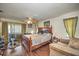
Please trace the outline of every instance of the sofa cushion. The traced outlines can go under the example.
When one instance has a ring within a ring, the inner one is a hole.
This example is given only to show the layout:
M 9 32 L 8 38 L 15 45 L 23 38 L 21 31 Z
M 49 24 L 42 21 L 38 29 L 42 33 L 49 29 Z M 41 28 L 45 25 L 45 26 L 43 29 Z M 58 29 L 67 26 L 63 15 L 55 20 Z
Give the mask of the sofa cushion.
M 71 40 L 70 38 L 69 46 L 76 49 L 79 49 L 79 38 L 72 38 Z

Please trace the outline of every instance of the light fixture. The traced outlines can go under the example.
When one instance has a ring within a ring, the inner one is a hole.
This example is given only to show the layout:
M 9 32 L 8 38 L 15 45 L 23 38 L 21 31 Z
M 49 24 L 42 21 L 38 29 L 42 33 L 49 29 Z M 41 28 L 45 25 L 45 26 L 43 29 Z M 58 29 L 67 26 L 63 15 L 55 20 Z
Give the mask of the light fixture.
M 31 16 L 30 18 L 29 16 L 29 20 L 32 20 Z
M 32 24 L 32 21 L 30 20 L 26 22 L 29 24 Z
M 28 24 L 32 24 L 32 19 L 33 18 L 29 17 L 27 22 Z

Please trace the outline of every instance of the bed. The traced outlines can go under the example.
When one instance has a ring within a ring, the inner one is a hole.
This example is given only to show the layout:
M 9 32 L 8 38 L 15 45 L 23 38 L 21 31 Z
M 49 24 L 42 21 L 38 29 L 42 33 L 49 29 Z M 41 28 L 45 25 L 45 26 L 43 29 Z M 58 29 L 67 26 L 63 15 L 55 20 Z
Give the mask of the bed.
M 52 27 L 38 27 L 38 34 L 33 34 L 27 35 L 23 35 L 22 39 L 21 43 L 22 41 L 22 46 L 23 46 L 28 54 L 31 55 L 32 51 L 39 48 L 44 45 L 51 43 L 52 39 Z

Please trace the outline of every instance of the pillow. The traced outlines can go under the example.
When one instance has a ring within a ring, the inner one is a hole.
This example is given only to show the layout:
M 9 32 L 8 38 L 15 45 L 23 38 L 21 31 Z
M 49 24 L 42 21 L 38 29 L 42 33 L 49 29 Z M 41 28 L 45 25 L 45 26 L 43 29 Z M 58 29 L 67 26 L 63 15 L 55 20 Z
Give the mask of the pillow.
M 39 34 L 43 34 L 43 31 L 42 30 L 37 33 Z
M 79 51 L 79 38 L 72 38 L 74 39 L 70 39 L 69 46 L 75 49 L 78 49 Z
M 53 38 L 53 42 L 57 43 L 58 41 L 59 43 L 60 39 L 54 36 Z
M 44 30 L 43 33 L 49 33 L 48 30 Z
M 69 43 L 69 39 L 60 39 L 60 42 L 67 44 Z

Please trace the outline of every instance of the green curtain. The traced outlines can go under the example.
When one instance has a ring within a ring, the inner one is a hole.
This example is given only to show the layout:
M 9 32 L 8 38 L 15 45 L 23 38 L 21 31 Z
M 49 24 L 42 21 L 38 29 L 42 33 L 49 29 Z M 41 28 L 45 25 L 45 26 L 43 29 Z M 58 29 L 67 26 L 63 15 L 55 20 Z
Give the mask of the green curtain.
M 6 22 L 2 22 L 2 35 L 3 35 L 5 40 L 5 44 L 9 43 L 8 42 L 8 23 Z
M 76 17 L 72 17 L 74 18 L 65 19 L 64 22 L 66 30 L 70 38 L 71 38 L 75 36 L 76 28 L 78 18 Z

